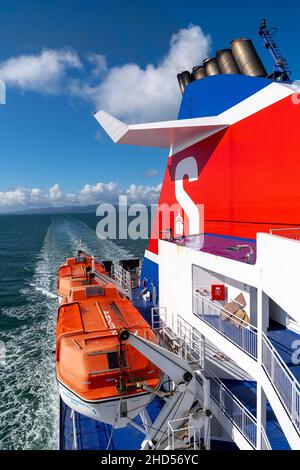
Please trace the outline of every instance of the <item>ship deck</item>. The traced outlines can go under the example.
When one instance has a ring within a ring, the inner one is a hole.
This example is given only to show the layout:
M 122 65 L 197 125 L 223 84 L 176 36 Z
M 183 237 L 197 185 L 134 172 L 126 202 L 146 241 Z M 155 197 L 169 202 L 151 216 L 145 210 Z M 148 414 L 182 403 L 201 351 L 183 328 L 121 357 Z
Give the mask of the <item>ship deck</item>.
M 255 264 L 256 260 L 256 241 L 252 239 L 221 235 L 204 233 L 199 235 L 185 236 L 181 238 L 174 238 L 168 241 L 172 243 L 192 249 L 212 254 L 242 262 L 251 264 Z

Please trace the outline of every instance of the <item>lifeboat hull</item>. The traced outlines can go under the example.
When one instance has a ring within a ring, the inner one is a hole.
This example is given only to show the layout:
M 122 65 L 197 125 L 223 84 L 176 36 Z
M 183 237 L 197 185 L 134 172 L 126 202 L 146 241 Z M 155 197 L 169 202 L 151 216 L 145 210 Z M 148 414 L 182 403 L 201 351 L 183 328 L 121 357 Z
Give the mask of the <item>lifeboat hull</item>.
M 124 428 L 132 420 L 138 416 L 141 412 L 154 398 L 154 394 L 147 392 L 124 397 L 121 401 L 120 398 L 109 399 L 95 402 L 91 401 L 86 401 L 75 394 L 60 383 L 59 384 L 59 394 L 64 403 L 73 410 L 89 418 L 111 425 L 115 428 Z

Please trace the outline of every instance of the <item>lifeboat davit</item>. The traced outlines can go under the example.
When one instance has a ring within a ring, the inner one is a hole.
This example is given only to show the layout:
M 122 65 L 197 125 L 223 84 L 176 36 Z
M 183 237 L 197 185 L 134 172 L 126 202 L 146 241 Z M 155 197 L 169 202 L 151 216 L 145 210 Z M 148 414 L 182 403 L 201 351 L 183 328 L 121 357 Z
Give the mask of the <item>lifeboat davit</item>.
M 131 346 L 121 341 L 119 337 L 120 331 L 125 328 L 152 342 L 157 343 L 156 336 L 146 321 L 110 280 L 103 264 L 94 261 L 92 257 L 80 251 L 78 257 L 70 258 L 58 270 L 58 293 L 61 298 L 57 320 L 56 357 L 56 370 L 61 398 L 70 408 L 93 419 L 119 427 L 124 427 L 141 412 L 153 398 L 153 394 L 160 384 L 161 371 L 145 357 Z

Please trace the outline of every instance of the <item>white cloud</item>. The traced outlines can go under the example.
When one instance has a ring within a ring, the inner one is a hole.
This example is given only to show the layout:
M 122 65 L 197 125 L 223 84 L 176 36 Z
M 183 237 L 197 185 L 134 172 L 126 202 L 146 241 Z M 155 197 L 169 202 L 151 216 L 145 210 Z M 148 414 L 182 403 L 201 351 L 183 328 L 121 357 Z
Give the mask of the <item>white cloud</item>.
M 0 63 L 0 79 L 4 80 L 8 86 L 13 86 L 25 91 L 34 91 L 46 94 L 64 93 L 87 101 L 92 104 L 94 112 L 102 109 L 129 122 L 138 122 L 160 120 L 176 118 L 180 101 L 180 94 L 176 74 L 184 70 L 189 70 L 208 56 L 211 41 L 209 35 L 205 35 L 200 27 L 195 25 L 180 30 L 171 37 L 169 50 L 158 64 L 149 63 L 144 69 L 135 63 L 128 63 L 120 66 L 108 67 L 106 57 L 101 54 L 91 53 L 86 56 L 86 65 L 84 69 L 77 52 L 69 48 L 64 48 L 59 50 L 45 49 L 38 54 L 24 55 L 10 58 Z M 81 69 L 83 73 L 79 75 L 71 72 Z
M 122 188 L 118 183 L 114 182 L 105 183 L 100 182 L 95 185 L 86 184 L 84 187 L 75 193 L 69 193 L 62 190 L 58 183 L 48 189 L 40 188 L 17 188 L 11 191 L 0 192 L 0 212 L 4 212 L 14 210 L 32 208 L 73 206 L 71 205 L 83 206 L 97 204 L 105 202 L 110 203 L 117 203 L 119 195 L 126 194 L 128 198 L 128 203 L 136 202 L 148 204 L 157 202 L 161 188 L 161 184 L 156 186 L 143 186 L 145 185 L 136 186 L 134 183 L 127 188 Z
M 145 171 L 143 175 L 145 177 L 154 177 L 159 175 L 159 171 L 156 169 L 150 169 L 146 171 Z
M 78 202 L 84 205 L 91 204 L 103 201 L 108 202 L 117 201 L 118 196 L 120 191 L 118 184 L 114 182 L 106 183 L 102 183 L 100 182 L 95 185 L 86 184 L 80 192 L 78 196 Z
M 126 191 L 126 195 L 128 196 L 128 201 L 133 202 L 144 203 L 148 204 L 157 202 L 161 191 L 162 183 L 155 186 L 148 186 L 131 184 Z
M 93 75 L 98 76 L 107 71 L 108 69 L 107 64 L 107 60 L 105 56 L 101 54 L 96 54 L 90 53 L 87 57 L 89 61 L 93 66 L 93 70 L 92 71 Z
M 68 69 L 78 69 L 82 67 L 80 60 L 76 52 L 70 49 L 53 50 L 49 49 L 44 49 L 41 53 L 34 55 L 23 55 L 10 58 L 4 61 L 0 62 L 0 79 L 4 80 L 8 86 L 13 86 L 25 91 L 36 91 L 48 94 L 58 93 L 63 91 L 63 82 L 67 75 Z
M 198 64 L 208 55 L 210 46 L 210 36 L 204 34 L 200 27 L 192 25 L 185 29 L 182 29 L 171 37 L 169 52 L 158 65 L 149 64 L 144 68 L 132 63 L 108 69 L 104 77 L 98 84 L 92 81 L 81 82 L 80 80 L 73 82 L 69 90 L 73 94 L 92 102 L 95 110 L 102 109 L 118 117 L 123 118 L 131 122 L 136 122 L 160 120 L 176 118 L 180 101 L 180 94 L 176 74 L 184 70 L 190 70 L 193 66 Z

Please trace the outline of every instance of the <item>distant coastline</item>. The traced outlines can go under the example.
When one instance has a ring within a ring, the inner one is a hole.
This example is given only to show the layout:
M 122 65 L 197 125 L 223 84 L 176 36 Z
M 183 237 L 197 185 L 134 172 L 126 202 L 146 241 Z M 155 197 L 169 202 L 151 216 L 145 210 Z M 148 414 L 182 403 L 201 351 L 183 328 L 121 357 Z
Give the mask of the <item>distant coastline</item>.
M 35 214 L 39 215 L 52 214 L 67 214 L 92 213 L 96 213 L 97 205 L 91 205 L 87 206 L 72 206 L 52 207 L 54 206 L 47 207 L 31 208 L 20 210 L 0 212 L 0 216 L 3 215 L 18 215 Z

